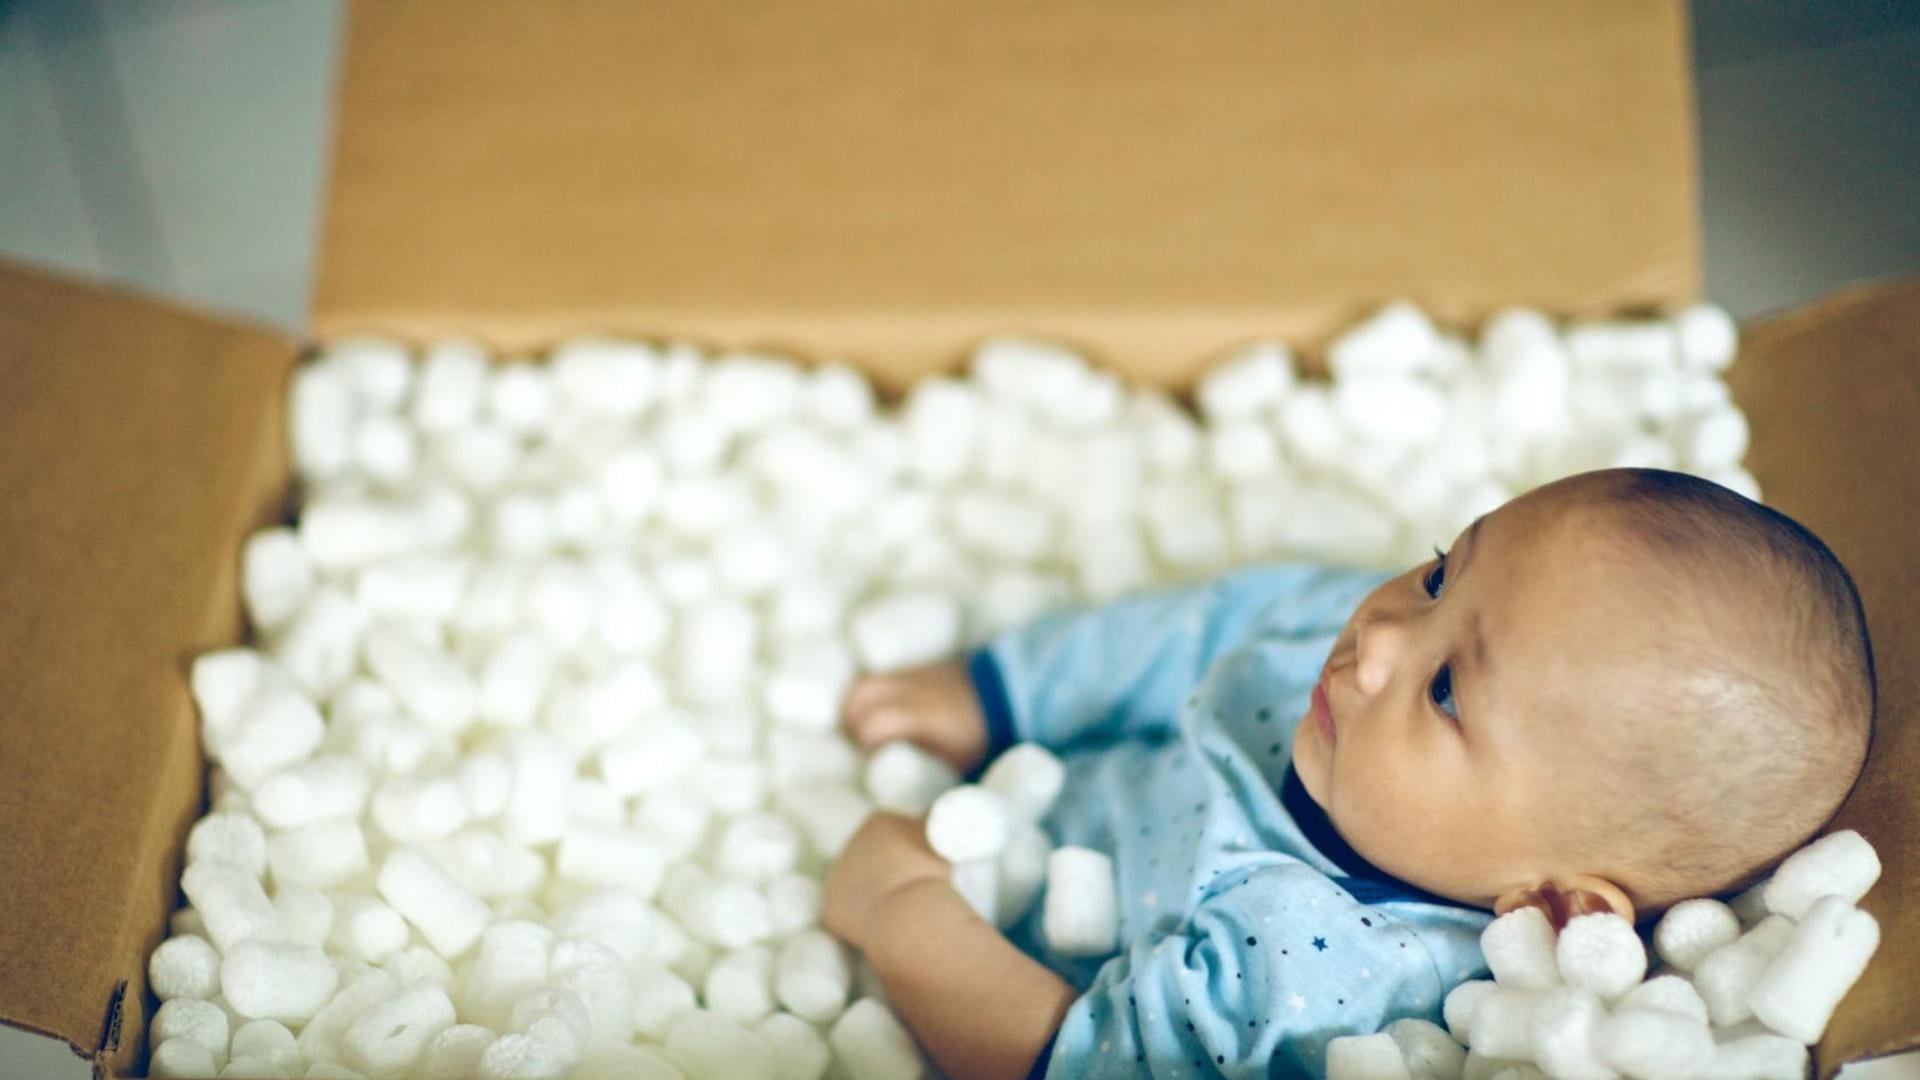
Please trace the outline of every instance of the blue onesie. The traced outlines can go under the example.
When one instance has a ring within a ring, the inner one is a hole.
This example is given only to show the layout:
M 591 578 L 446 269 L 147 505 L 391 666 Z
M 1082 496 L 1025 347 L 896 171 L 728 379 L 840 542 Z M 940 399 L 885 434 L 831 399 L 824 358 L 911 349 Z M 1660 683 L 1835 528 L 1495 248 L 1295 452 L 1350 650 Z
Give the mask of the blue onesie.
M 1141 594 L 1092 610 L 1051 615 L 991 640 L 969 660 L 996 753 L 1015 741 L 1036 741 L 1059 753 L 1067 767 L 1064 791 L 1043 825 L 1057 843 L 1089 847 L 1113 856 L 1118 894 L 1120 951 L 1100 958 L 1066 958 L 1045 949 L 1039 904 L 1007 932 L 1014 943 L 1082 991 L 1032 1073 L 1049 1077 L 1320 1077 L 1329 1039 L 1372 1032 L 1402 1016 L 1435 1020 L 1449 988 L 1484 971 L 1477 939 L 1492 915 L 1417 890 L 1369 866 L 1343 843 L 1291 773 L 1291 739 L 1322 666 L 1349 615 L 1386 574 L 1280 564 L 1238 572 L 1203 585 Z

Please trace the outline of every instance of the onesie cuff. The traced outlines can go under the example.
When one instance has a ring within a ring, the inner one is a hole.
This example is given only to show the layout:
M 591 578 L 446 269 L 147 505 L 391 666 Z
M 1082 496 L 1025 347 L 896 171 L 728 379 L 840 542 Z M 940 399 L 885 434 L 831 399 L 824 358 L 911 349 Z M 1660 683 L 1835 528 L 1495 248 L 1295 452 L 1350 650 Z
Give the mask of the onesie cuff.
M 1045 1043 L 1026 1075 L 1026 1080 L 1043 1080 L 1047 1073 L 1058 1035 L 1057 1030 Z
M 1011 706 L 999 665 L 986 647 L 973 651 L 967 662 L 967 671 L 983 713 L 988 741 L 987 750 L 980 764 L 974 771 L 974 777 L 989 763 L 1016 741 Z

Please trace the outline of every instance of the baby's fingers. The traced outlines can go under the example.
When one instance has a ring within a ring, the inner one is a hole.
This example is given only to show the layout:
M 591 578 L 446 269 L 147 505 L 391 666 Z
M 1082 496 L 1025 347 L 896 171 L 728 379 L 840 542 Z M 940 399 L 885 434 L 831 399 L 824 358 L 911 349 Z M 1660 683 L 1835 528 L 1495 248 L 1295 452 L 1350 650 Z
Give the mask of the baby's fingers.
M 846 725 L 855 742 L 864 748 L 872 748 L 884 743 L 908 738 L 913 732 L 913 713 L 899 704 L 887 703 L 856 712 L 849 712 Z

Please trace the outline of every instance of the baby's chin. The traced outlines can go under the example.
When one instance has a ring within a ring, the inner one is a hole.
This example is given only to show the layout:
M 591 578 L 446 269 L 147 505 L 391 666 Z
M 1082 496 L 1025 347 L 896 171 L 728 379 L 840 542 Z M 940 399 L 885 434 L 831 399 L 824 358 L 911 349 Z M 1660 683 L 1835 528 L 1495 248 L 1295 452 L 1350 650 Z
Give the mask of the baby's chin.
M 1327 782 L 1328 763 L 1325 759 L 1325 748 L 1318 745 L 1317 730 L 1309 734 L 1308 729 L 1315 723 L 1310 710 L 1295 728 L 1296 733 L 1291 746 L 1291 759 L 1292 767 L 1309 797 L 1324 811 L 1330 809 L 1327 793 Z

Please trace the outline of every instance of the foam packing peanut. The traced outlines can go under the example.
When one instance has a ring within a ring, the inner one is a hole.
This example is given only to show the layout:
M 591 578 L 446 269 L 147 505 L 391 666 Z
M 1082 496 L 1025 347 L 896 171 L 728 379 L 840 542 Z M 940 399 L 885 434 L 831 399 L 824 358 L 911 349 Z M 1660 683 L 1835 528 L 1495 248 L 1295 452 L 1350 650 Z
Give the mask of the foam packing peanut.
M 1694 1073 L 1694 1080 L 1801 1080 L 1808 1075 L 1808 1048 L 1796 1040 L 1779 1035 L 1762 1034 L 1721 1042 L 1716 1045 L 1711 1061 Z
M 238 942 L 222 956 L 220 988 L 228 1004 L 242 1017 L 275 1019 L 290 1023 L 311 1019 L 328 1001 L 337 985 L 338 973 L 319 947 L 249 940 Z
M 1411 1074 L 1404 1061 L 1398 1045 L 1390 1036 L 1383 1032 L 1368 1035 L 1342 1036 L 1331 1039 L 1326 1046 L 1326 1075 L 1329 1080 L 1411 1080 Z
M 869 997 L 852 1004 L 831 1027 L 828 1040 L 837 1061 L 852 1080 L 920 1080 L 927 1071 L 912 1037 L 891 1010 Z
M 1619 1011 L 1601 1023 L 1597 1042 L 1606 1063 L 1634 1080 L 1660 1080 L 1667 1077 L 1694 1075 L 1711 1061 L 1714 1053 L 1714 1042 L 1707 1026 L 1689 1017 L 1659 1009 L 1630 1009 Z
M 1869 914 L 1853 907 L 1845 895 L 1826 895 L 1817 900 L 1752 985 L 1747 1000 L 1755 1017 L 1777 1032 L 1809 1045 L 1818 1041 L 1840 1000 L 1859 978 L 1880 941 L 1879 923 Z
M 149 1059 L 150 1075 L 157 1078 L 181 1078 L 185 1080 L 210 1080 L 218 1075 L 219 1062 L 211 1050 L 189 1039 L 176 1037 L 156 1042 Z
M 1043 928 L 1050 949 L 1068 956 L 1095 956 L 1112 951 L 1117 945 L 1118 914 L 1113 864 L 1110 856 L 1084 848 L 1068 846 L 1056 848 L 1049 856 L 1043 911 Z
M 994 859 L 1006 844 L 1009 830 L 1009 808 L 1003 797 L 997 792 L 980 785 L 963 785 L 949 789 L 934 800 L 926 816 L 926 832 L 929 845 L 944 858 L 956 863 Z
M 1686 900 L 1672 906 L 1655 926 L 1654 949 L 1665 963 L 1683 972 L 1690 972 L 1712 951 L 1737 939 L 1740 933 L 1739 922 L 1733 910 L 1721 901 L 1705 898 Z
M 1784 860 L 1764 887 L 1763 896 L 1768 910 L 1795 920 L 1803 919 L 1821 898 L 1828 895 L 1841 896 L 1850 904 L 1858 901 L 1880 877 L 1881 865 L 1873 846 L 1854 830 L 1842 830 L 1823 837 L 1804 847 Z
M 776 1080 L 820 1080 L 831 1063 L 832 1053 L 825 1040 L 812 1025 L 791 1014 L 778 1013 L 764 1019 L 754 1027 L 754 1032 L 767 1042 L 774 1052 L 777 1062 Z
M 774 956 L 765 946 L 748 946 L 730 952 L 716 960 L 706 973 L 701 999 L 708 1010 L 742 1024 L 750 1025 L 772 1012 L 775 1005 Z
M 1752 1015 L 1748 995 L 1759 977 L 1792 936 L 1794 926 L 1785 916 L 1770 916 L 1733 943 L 1718 948 L 1704 958 L 1693 973 L 1694 985 L 1708 1007 L 1712 1024 L 1723 1027 L 1739 1023 Z
M 1533 1023 L 1536 1011 L 1547 998 L 1549 990 L 1508 987 L 1497 985 L 1482 995 L 1472 1013 L 1470 1048 L 1480 1055 L 1508 1060 L 1529 1060 L 1533 1052 Z
M 1561 983 L 1560 967 L 1557 955 L 1557 936 L 1545 913 L 1533 905 L 1524 905 L 1496 918 L 1481 933 L 1481 950 L 1495 980 L 1503 986 L 1524 989 L 1548 989 Z
M 1560 976 L 1566 984 L 1587 989 L 1609 1000 L 1616 998 L 1641 981 L 1647 969 L 1646 950 L 1630 922 L 1609 912 L 1575 916 L 1567 922 L 1556 943 L 1556 955 Z
M 687 1080 L 775 1080 L 778 1070 L 772 1047 L 750 1029 L 714 1013 L 696 1009 L 687 1011 L 674 1020 L 664 1041 L 667 1058 L 682 1070 Z
M 379 893 L 426 938 L 427 942 L 443 956 L 452 959 L 466 951 L 478 938 L 490 919 L 490 913 L 484 904 L 463 887 L 428 854 L 418 847 L 398 847 L 388 854 L 378 874 Z
M 219 993 L 220 954 L 206 938 L 193 934 L 182 934 L 171 938 L 161 944 L 149 958 L 148 969 L 149 984 L 156 996 L 164 1002 L 175 999 L 196 1000 L 212 998 Z
M 1564 986 L 1546 991 L 1532 1017 L 1532 1041 L 1530 1057 L 1549 1075 L 1562 1080 L 1614 1080 L 1618 1073 L 1602 1061 L 1597 1043 L 1598 1028 L 1607 1017 L 1607 1009 L 1597 994 L 1588 989 Z

